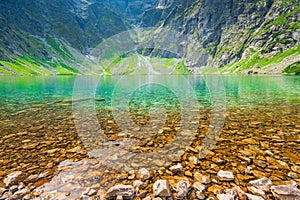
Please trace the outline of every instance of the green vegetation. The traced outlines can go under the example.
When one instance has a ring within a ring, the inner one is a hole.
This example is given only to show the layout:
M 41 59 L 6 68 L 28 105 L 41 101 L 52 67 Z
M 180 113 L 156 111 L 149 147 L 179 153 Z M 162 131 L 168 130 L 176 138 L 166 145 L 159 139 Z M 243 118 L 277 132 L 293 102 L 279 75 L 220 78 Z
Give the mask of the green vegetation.
M 43 68 L 41 64 L 40 64 L 35 60 L 27 56 L 22 56 L 24 57 L 15 57 L 14 60 L 15 62 L 19 64 L 19 65 L 24 67 L 24 66 L 29 68 L 36 72 L 36 74 L 49 75 L 51 75 L 51 72 L 45 68 Z
M 285 59 L 287 57 L 291 55 L 295 55 L 300 54 L 300 45 L 298 44 L 292 48 L 285 51 L 273 57 L 269 58 L 260 58 L 261 52 L 257 52 L 252 55 L 252 56 L 235 63 L 235 62 L 229 64 L 221 68 L 220 67 L 220 72 L 224 73 L 226 72 L 235 73 L 250 69 L 255 67 L 256 68 L 260 69 L 268 66 L 272 64 L 279 63 Z
M 2 67 L 4 66 L 0 64 L 0 74 L 9 75 L 13 74 L 12 73 L 12 72 L 9 71 Z
M 218 45 L 217 50 L 216 56 L 219 57 L 225 52 L 228 51 L 230 51 L 230 48 L 228 46 L 224 46 Z
M 300 29 L 300 24 L 299 26 L 300 22 L 300 21 L 297 21 L 293 23 L 289 26 L 289 29 L 296 30 Z
M 47 36 L 46 39 L 47 43 L 56 51 L 63 57 L 66 59 L 68 59 L 72 57 L 68 51 L 65 45 L 63 44 L 58 44 L 56 40 L 53 38 L 49 36 Z
M 279 42 L 282 44 L 291 44 L 293 42 L 290 40 L 280 40 Z
M 55 39 L 49 36 L 46 38 L 47 43 L 57 51 L 61 51 L 60 47 L 59 46 L 55 40 Z
M 191 74 L 191 73 L 188 69 L 184 64 L 184 61 L 180 61 L 176 66 L 174 71 L 173 74 Z
M 74 74 L 79 74 L 80 72 L 78 70 L 67 65 L 62 62 L 59 62 L 62 68 L 63 68 L 73 73 Z
M 288 22 L 287 19 L 286 15 L 282 15 L 280 16 L 274 20 L 272 24 L 275 25 L 283 25 L 287 23 Z
M 62 74 L 66 75 L 73 74 L 78 74 L 79 72 L 78 70 L 71 67 L 60 61 L 56 62 L 50 61 L 52 60 L 40 59 L 27 56 L 22 56 L 24 57 L 15 57 L 14 56 L 13 61 L 1 61 L 0 59 L 0 73 L 7 74 L 27 75 L 47 75 L 45 76 L 52 75 L 55 70 L 57 74 Z M 4 66 L 12 71 L 12 72 L 9 71 L 3 67 Z
M 201 74 L 216 74 L 220 73 L 218 68 L 207 67 L 204 67 L 203 69 L 202 67 Z
M 117 57 L 113 56 L 112 58 L 108 58 L 100 60 L 100 64 L 104 69 L 107 74 L 147 74 L 152 73 L 167 74 L 189 74 L 191 73 L 188 69 L 184 64 L 184 62 L 174 58 L 170 58 L 152 57 L 134 54 L 129 55 L 124 55 Z
M 283 25 L 288 24 L 289 21 L 288 18 L 294 15 L 300 11 L 300 7 L 297 8 L 288 13 L 283 14 L 278 17 L 277 18 L 273 20 L 272 25 Z M 299 4 L 300 6 L 300 3 Z
M 68 75 L 77 74 L 75 73 L 74 72 L 67 69 L 62 66 L 58 65 L 57 66 L 56 64 L 55 69 L 60 75 Z
M 296 62 L 291 65 L 287 67 L 283 70 L 283 73 L 292 74 L 300 74 L 300 61 L 299 61 L 297 62 Z
M 14 62 L 0 61 L 0 63 L 8 68 L 9 68 L 18 74 L 27 75 L 35 75 L 38 73 L 36 72 L 24 65 L 24 66 L 18 63 L 19 62 Z

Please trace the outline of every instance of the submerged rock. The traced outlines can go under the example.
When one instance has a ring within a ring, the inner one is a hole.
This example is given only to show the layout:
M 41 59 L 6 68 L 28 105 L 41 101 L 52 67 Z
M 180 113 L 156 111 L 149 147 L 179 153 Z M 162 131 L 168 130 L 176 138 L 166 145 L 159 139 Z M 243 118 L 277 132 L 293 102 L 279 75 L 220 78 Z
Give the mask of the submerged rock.
M 259 196 L 254 195 L 246 193 L 246 195 L 248 199 L 249 200 L 265 200 L 265 199 Z
M 147 169 L 143 168 L 141 168 L 138 173 L 138 178 L 142 180 L 143 181 L 149 179 L 151 177 L 150 173 Z
M 12 193 L 16 193 L 14 192 L 18 191 L 18 186 L 16 185 L 14 185 L 10 187 L 9 189 Z
M 11 173 L 2 181 L 5 183 L 6 187 L 8 187 L 16 183 L 17 179 L 19 178 L 22 173 L 21 171 L 16 171 Z
M 168 181 L 164 180 L 158 180 L 154 183 L 153 188 L 153 192 L 156 197 L 169 197 L 171 196 L 170 187 Z
M 24 182 L 28 183 L 37 181 L 39 179 L 39 175 L 37 174 L 33 175 L 31 175 L 24 180 Z
M 300 200 L 300 191 L 296 186 L 290 185 L 282 185 L 278 186 L 273 186 L 271 187 L 271 191 L 274 197 L 279 200 Z
M 232 181 L 234 180 L 234 176 L 232 172 L 220 170 L 217 175 L 221 181 Z
M 0 188 L 0 195 L 2 195 L 6 192 L 8 191 L 8 190 L 4 188 Z
M 193 187 L 196 191 L 202 193 L 200 194 L 204 193 L 205 190 L 205 186 L 199 182 L 195 182 L 193 185 Z
M 14 194 L 10 191 L 6 192 L 1 196 L 1 198 L 3 200 L 5 200 L 11 198 L 11 196 Z
M 106 196 L 106 198 L 117 198 L 115 197 L 120 196 L 128 198 L 133 198 L 135 193 L 135 191 L 133 187 L 134 186 L 128 185 L 117 185 L 112 187 L 107 191 Z
M 177 187 L 177 199 L 184 199 L 186 198 L 188 193 L 189 183 L 187 181 L 183 180 L 182 180 L 178 182 Z
M 194 175 L 194 179 L 203 184 L 209 184 L 211 181 L 210 177 L 209 177 L 205 175 L 203 175 L 198 172 L 197 171 Z
M 261 196 L 265 198 L 266 198 L 266 195 L 264 191 L 253 186 L 249 186 L 251 187 L 248 187 L 248 191 L 253 194 L 256 195 Z
M 146 187 L 147 186 L 146 183 L 143 182 L 139 180 L 135 180 L 133 183 L 133 187 L 135 188 L 142 189 Z
M 231 189 L 231 190 L 235 192 L 237 195 L 239 200 L 246 200 L 247 198 L 247 197 L 244 191 L 238 186 L 235 187 Z
M 236 196 L 231 194 L 218 194 L 217 196 L 218 200 L 235 200 L 236 198 Z
M 170 166 L 170 170 L 174 173 L 181 173 L 183 170 L 183 168 L 181 164 L 179 162 L 178 164 L 171 167 Z
M 31 191 L 27 188 L 24 188 L 20 190 L 15 192 L 10 198 L 13 199 L 24 199 L 22 198 L 26 195 Z
M 189 162 L 193 163 L 195 165 L 199 165 L 199 161 L 197 157 L 193 156 L 191 157 L 189 157 Z
M 272 185 L 272 181 L 269 179 L 265 177 L 257 180 L 251 181 L 250 180 L 249 185 L 254 187 L 265 192 L 270 192 L 270 189 Z

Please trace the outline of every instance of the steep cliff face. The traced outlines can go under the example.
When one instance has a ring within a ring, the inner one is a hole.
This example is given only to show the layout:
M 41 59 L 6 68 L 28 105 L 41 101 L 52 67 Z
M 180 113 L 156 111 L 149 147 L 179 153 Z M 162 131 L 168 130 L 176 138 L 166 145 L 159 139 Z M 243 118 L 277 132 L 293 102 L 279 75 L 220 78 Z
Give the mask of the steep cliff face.
M 14 1 L 0 1 L 0 41 L 0 67 L 2 66 L 0 73 L 9 74 L 65 74 L 80 73 L 86 71 L 87 63 L 82 62 L 86 60 L 83 54 L 87 54 L 88 50 L 98 44 L 104 39 L 116 34 L 127 29 L 127 28 L 120 16 L 106 8 L 102 2 L 90 2 L 83 0 L 28 0 L 24 1 L 20 0 Z
M 7 33 L 6 37 L 0 36 L 8 43 L 12 43 L 15 41 L 10 38 L 14 34 L 14 30 L 20 32 L 42 38 L 46 38 L 48 35 L 56 38 L 63 39 L 71 44 L 71 46 L 84 52 L 88 48 L 99 43 L 103 39 L 122 31 L 127 30 L 122 20 L 119 16 L 108 9 L 100 2 L 91 3 L 83 0 L 46 0 L 40 1 L 28 0 L 24 1 L 20 0 L 15 1 L 1 1 L 0 5 L 1 21 L 3 25 L 1 30 L 5 33 L 5 31 L 12 30 Z M 21 46 L 25 49 L 24 45 Z
M 106 4 L 110 9 L 122 17 L 126 21 L 135 26 L 144 27 L 155 27 L 159 25 L 172 16 L 175 18 L 179 16 L 183 13 L 184 9 L 188 9 L 192 5 L 194 1 L 188 0 L 185 1 L 181 0 L 103 0 L 102 2 Z
M 226 73 L 280 73 L 290 68 L 292 72 L 299 67 L 300 49 L 299 45 L 300 31 L 300 2 L 296 0 L 188 0 L 72 0 L 27 0 L 0 1 L 0 73 L 5 74 L 74 73 L 83 73 L 89 69 L 89 63 L 86 63 L 86 55 L 104 39 L 135 27 L 156 27 L 156 34 L 163 34 L 166 30 L 175 31 L 178 38 L 192 37 L 192 41 L 179 41 L 181 56 L 186 66 L 195 73 L 201 72 L 212 73 L 219 71 Z M 166 57 L 166 55 L 154 49 L 148 55 Z
M 239 72 L 280 73 L 286 67 L 299 60 L 299 36 L 300 5 L 298 0 L 216 0 L 212 1 L 206 0 L 196 2 L 178 18 L 165 23 L 164 26 L 169 26 L 181 32 L 181 34 L 191 34 L 200 43 L 199 47 L 199 56 L 203 59 L 197 59 L 198 63 L 193 63 L 195 71 L 205 68 L 205 72 L 215 72 L 210 68 L 220 68 L 224 72 Z M 284 58 L 289 57 L 289 59 Z

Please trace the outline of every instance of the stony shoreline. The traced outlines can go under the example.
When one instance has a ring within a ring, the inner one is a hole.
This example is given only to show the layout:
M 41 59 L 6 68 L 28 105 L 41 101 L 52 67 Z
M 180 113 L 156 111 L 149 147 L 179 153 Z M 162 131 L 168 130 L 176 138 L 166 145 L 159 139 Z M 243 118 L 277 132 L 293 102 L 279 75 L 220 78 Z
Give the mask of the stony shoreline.
M 240 186 L 235 186 L 231 188 L 225 188 L 219 185 L 220 182 L 226 182 L 234 186 L 235 178 L 232 172 L 220 170 L 217 174 L 218 179 L 212 179 L 208 176 L 202 174 L 198 172 L 193 175 L 195 182 L 191 183 L 188 179 L 180 179 L 174 186 L 170 184 L 168 180 L 157 179 L 153 184 L 149 184 L 151 179 L 154 179 L 148 169 L 142 168 L 137 173 L 132 185 L 117 184 L 105 191 L 90 187 L 82 188 L 83 191 L 77 199 L 114 200 L 167 200 L 176 199 L 181 200 L 186 199 L 190 200 L 194 199 L 205 200 L 263 200 L 271 199 L 282 200 L 300 200 L 300 192 L 298 183 L 294 181 L 290 181 L 283 185 L 273 185 L 272 181 L 265 177 L 247 182 L 247 187 L 242 189 Z M 68 199 L 72 191 L 64 192 L 66 193 L 52 191 L 52 192 L 41 197 L 38 197 L 44 192 L 37 192 L 35 186 L 27 186 L 28 182 L 36 181 L 46 176 L 45 174 L 36 175 L 32 175 L 16 185 L 22 175 L 22 171 L 17 171 L 8 175 L 3 181 L 5 183 L 5 187 L 0 189 L 0 200 L 17 200 L 21 199 L 25 200 L 36 199 L 34 200 L 49 199 Z M 183 167 L 179 164 L 170 168 L 173 173 L 183 173 Z M 150 185 L 153 191 L 145 189 Z M 248 169 L 247 173 L 252 174 L 251 169 Z M 297 171 L 299 171 L 300 166 L 297 166 Z M 209 192 L 215 195 L 209 195 Z

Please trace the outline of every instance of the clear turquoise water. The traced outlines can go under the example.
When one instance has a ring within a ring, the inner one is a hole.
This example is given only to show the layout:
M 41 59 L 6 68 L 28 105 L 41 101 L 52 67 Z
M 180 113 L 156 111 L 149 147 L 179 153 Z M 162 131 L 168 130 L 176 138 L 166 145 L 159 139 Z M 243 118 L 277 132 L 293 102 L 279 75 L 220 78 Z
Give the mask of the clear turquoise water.
M 2 148 L 0 155 L 0 163 L 1 179 L 10 172 L 22 170 L 27 176 L 46 172 L 50 175 L 44 182 L 50 181 L 60 166 L 70 161 L 79 162 L 74 164 L 74 170 L 79 173 L 85 161 L 81 160 L 90 156 L 115 164 L 115 155 L 120 149 L 113 147 L 119 145 L 126 150 L 152 152 L 156 144 L 164 146 L 173 139 L 175 143 L 165 150 L 169 152 L 178 147 L 178 152 L 190 145 L 194 147 L 204 138 L 208 127 L 219 128 L 223 138 L 235 138 L 231 140 L 236 142 L 238 136 L 230 133 L 239 132 L 243 141 L 248 135 L 268 141 L 270 146 L 274 145 L 275 152 L 280 152 L 276 143 L 279 139 L 283 141 L 290 141 L 284 148 L 293 149 L 295 154 L 299 153 L 297 149 L 300 140 L 299 136 L 300 126 L 300 76 L 203 76 L 198 75 L 182 76 L 173 76 L 77 76 L 35 77 L 0 77 L 0 144 Z M 180 138 L 176 141 L 175 135 L 179 126 L 188 131 L 196 130 L 198 139 L 192 138 L 191 143 L 184 143 L 190 138 Z M 132 145 L 125 146 L 131 142 L 133 138 L 142 143 L 151 140 L 155 143 L 137 150 Z M 108 181 L 102 180 L 103 189 L 119 182 L 112 178 Z M 107 138 L 92 138 L 88 133 L 94 134 L 101 129 Z M 54 181 L 45 186 L 50 193 L 59 183 Z M 159 135 L 152 135 L 151 130 L 158 134 L 165 123 L 170 129 Z M 102 147 L 102 155 L 98 155 L 96 151 L 91 151 L 95 147 Z M 177 156 L 165 158 L 171 162 L 178 160 Z M 145 135 L 130 135 L 130 132 L 137 132 Z M 284 155 L 278 153 L 277 157 L 284 159 Z M 99 125 L 95 126 L 94 116 Z M 221 145 L 214 148 L 225 149 Z M 232 163 L 237 159 L 232 155 Z M 110 169 L 110 164 L 104 169 Z M 44 185 L 40 182 L 37 186 Z M 132 162 L 130 166 L 136 166 Z M 231 146 L 236 144 L 225 144 Z
M 191 76 L 161 76 L 159 83 L 168 82 L 173 81 L 175 85 L 180 87 L 180 81 L 187 80 L 195 91 L 198 97 L 203 96 L 208 96 L 206 82 L 215 79 L 222 80 L 226 93 L 229 98 L 240 97 L 240 100 L 250 100 L 256 97 L 259 101 L 265 98 L 265 97 L 277 99 L 281 98 L 296 99 L 300 93 L 300 76 L 217 76 L 201 76 L 193 75 Z M 74 83 L 76 76 L 37 77 L 32 77 L 28 76 L 20 77 L 7 77 L 0 77 L 0 97 L 2 102 L 20 102 L 25 103 L 33 101 L 50 101 L 62 98 L 71 98 L 73 93 Z M 124 79 L 124 77 L 114 76 L 107 76 L 105 77 L 86 77 L 89 79 L 99 80 L 96 96 L 110 97 L 116 85 L 120 79 Z M 136 77 L 134 76 L 125 77 L 130 85 L 130 81 L 138 87 L 136 79 L 147 79 L 147 76 Z M 234 100 L 238 102 L 238 98 Z M 227 100 L 232 101 L 232 99 Z

